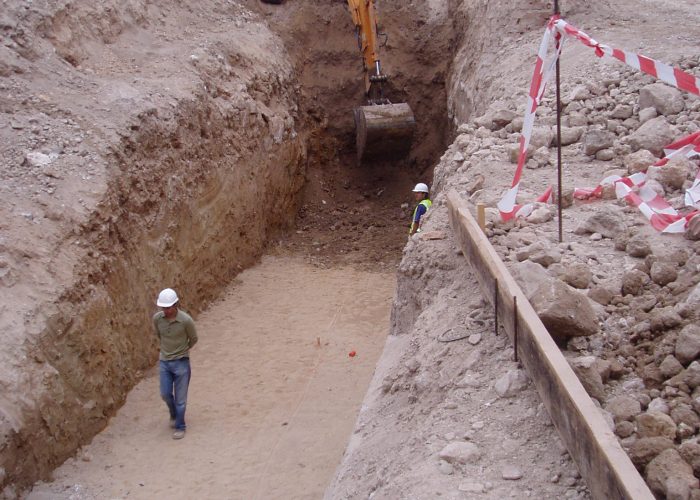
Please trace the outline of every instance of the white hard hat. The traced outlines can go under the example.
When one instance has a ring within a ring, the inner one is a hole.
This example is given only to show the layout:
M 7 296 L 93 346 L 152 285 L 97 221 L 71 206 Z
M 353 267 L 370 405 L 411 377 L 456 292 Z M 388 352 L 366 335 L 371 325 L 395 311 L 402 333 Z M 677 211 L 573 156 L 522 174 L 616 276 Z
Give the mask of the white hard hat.
M 426 183 L 419 183 L 414 187 L 413 192 L 416 192 L 429 193 L 429 189 Z
M 170 307 L 177 303 L 179 299 L 176 293 L 173 289 L 167 288 L 159 293 L 157 301 L 157 306 L 162 307 Z

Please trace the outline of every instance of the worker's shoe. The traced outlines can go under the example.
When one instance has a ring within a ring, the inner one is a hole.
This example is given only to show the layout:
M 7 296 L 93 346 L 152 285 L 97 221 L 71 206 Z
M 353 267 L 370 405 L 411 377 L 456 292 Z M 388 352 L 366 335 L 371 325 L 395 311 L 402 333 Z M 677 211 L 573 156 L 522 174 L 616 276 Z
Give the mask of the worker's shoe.
M 173 439 L 178 440 L 184 438 L 185 434 L 185 430 L 177 430 L 173 433 L 172 437 Z

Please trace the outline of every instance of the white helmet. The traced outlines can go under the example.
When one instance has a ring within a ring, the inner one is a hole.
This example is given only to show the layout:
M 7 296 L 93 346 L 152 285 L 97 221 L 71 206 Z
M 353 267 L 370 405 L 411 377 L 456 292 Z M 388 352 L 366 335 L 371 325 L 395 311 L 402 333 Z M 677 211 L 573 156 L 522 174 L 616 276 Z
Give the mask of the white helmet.
M 179 299 L 176 293 L 173 289 L 167 288 L 159 293 L 157 301 L 157 306 L 162 307 L 170 307 L 177 303 Z
M 429 189 L 426 183 L 419 183 L 414 187 L 413 192 L 416 192 L 429 193 Z

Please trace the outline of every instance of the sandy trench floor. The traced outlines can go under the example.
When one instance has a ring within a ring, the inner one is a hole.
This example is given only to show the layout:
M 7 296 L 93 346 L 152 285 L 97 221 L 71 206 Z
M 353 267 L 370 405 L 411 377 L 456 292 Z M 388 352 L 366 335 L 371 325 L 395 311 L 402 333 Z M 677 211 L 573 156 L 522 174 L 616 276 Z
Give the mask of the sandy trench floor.
M 37 484 L 27 499 L 192 499 L 320 499 L 340 461 L 387 334 L 391 301 L 395 286 L 394 274 L 360 271 L 349 268 L 320 269 L 303 262 L 299 257 L 267 257 L 258 265 L 240 274 L 220 300 L 196 318 L 200 340 L 191 355 L 193 373 L 188 400 L 186 439 L 172 440 L 165 406 L 158 394 L 158 376 L 155 366 L 129 395 L 126 403 L 100 435 L 54 472 L 54 482 Z

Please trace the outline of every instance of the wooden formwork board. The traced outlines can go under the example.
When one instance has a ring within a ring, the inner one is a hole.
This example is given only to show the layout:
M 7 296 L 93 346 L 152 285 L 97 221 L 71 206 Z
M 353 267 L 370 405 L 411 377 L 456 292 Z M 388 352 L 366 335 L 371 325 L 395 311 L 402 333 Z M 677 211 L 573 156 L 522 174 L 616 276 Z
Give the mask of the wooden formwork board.
M 594 499 L 654 499 L 653 495 L 610 429 L 523 293 L 468 210 L 468 206 L 454 190 L 448 193 L 448 205 L 451 224 L 466 258 L 474 270 L 484 294 L 497 308 L 497 319 L 517 348 L 518 359 L 524 365 L 565 445 L 576 463 Z M 517 324 L 517 343 L 514 335 Z

